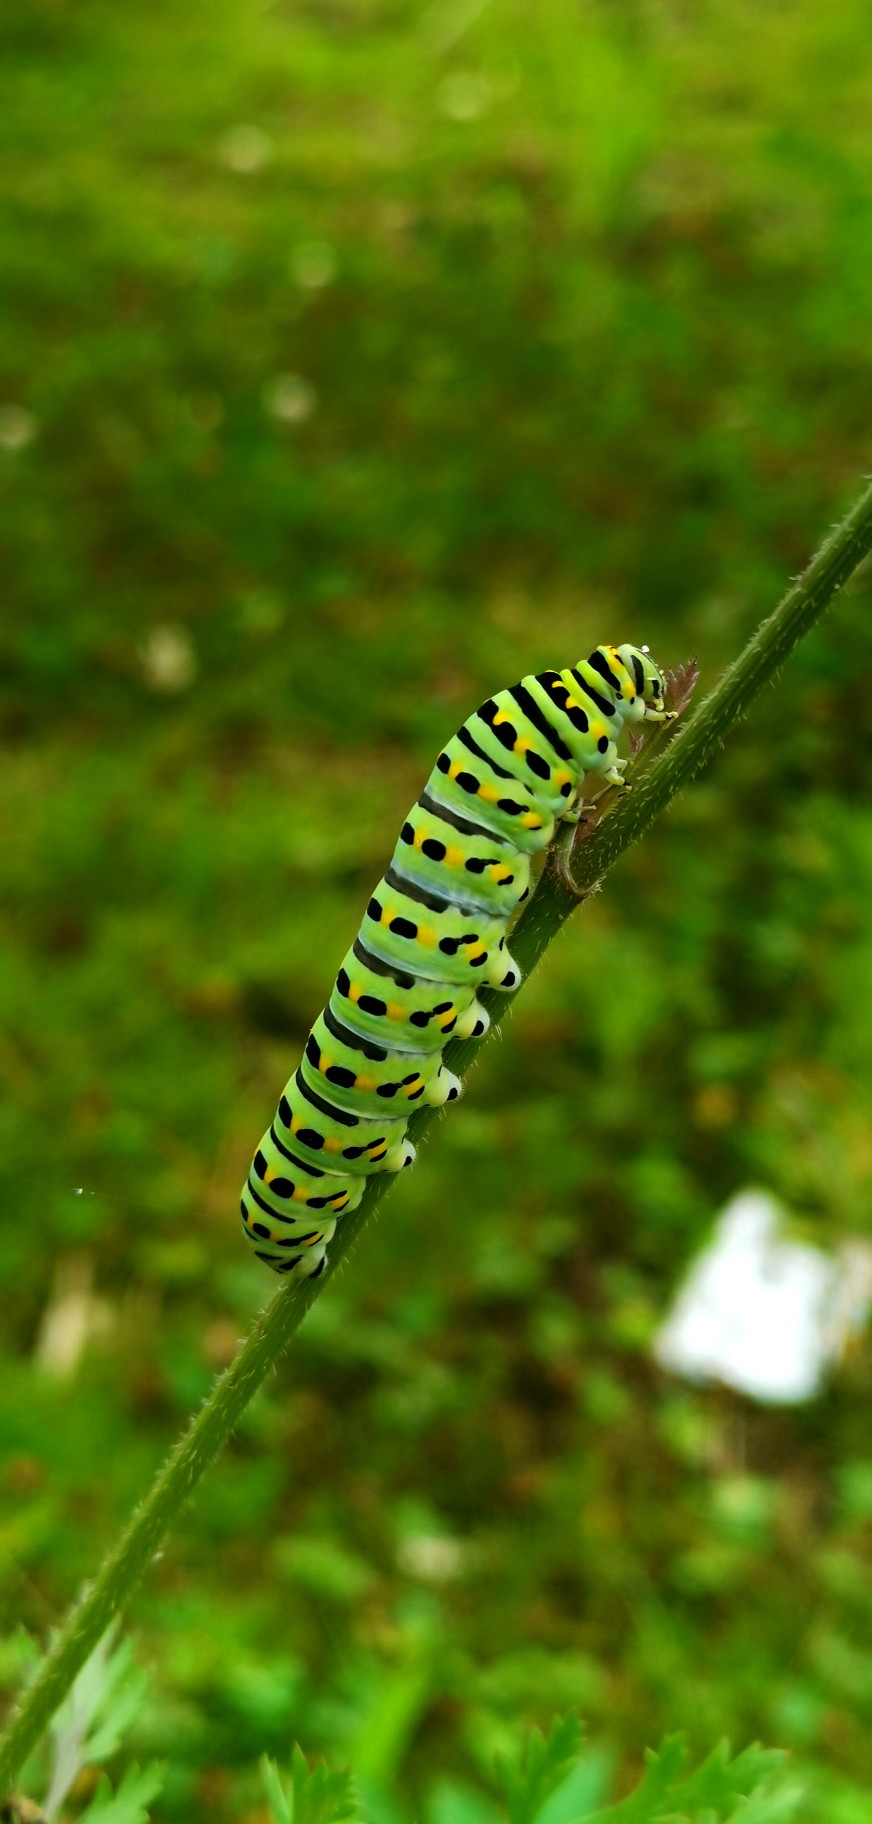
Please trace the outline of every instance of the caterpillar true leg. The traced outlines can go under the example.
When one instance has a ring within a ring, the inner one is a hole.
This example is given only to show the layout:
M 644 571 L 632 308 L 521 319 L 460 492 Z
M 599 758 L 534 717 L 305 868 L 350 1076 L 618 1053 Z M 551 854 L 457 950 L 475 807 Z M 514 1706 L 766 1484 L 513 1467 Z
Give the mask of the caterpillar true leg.
M 405 1130 L 415 1107 L 454 1101 L 462 1087 L 440 1058 L 450 1037 L 482 1036 L 490 1022 L 476 995 L 479 984 L 513 991 L 522 976 L 505 942 L 509 922 L 530 891 L 531 860 L 551 843 L 559 822 L 565 827 L 558 861 L 571 885 L 564 851 L 585 808 L 580 791 L 588 773 L 615 787 L 628 789 L 616 743 L 627 723 L 669 721 L 675 712 L 664 709 L 664 679 L 648 654 L 632 646 L 603 646 L 573 668 L 536 674 L 486 700 L 444 747 L 421 794 L 405 820 L 387 871 L 370 898 L 357 937 L 339 970 L 328 1004 L 313 1024 L 301 1063 L 283 1092 L 274 1121 L 260 1144 L 242 1195 L 243 1230 L 258 1256 L 281 1273 L 313 1274 L 323 1270 L 326 1246 L 341 1215 L 359 1204 L 367 1175 L 403 1169 L 415 1156 Z

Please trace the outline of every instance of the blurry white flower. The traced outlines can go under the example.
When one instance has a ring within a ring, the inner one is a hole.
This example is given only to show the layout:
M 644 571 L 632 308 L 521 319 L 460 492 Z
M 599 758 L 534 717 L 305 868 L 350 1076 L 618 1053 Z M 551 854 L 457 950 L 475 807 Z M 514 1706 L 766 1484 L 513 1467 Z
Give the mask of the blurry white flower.
M 38 425 L 35 416 L 27 409 L 17 404 L 10 403 L 0 406 L 0 446 L 11 451 L 22 449 L 32 442 L 37 433 Z
M 317 396 L 313 387 L 302 376 L 295 374 L 282 374 L 274 377 L 264 389 L 264 399 L 266 407 L 274 416 L 288 423 L 301 423 L 310 417 L 316 408 Z
M 297 283 L 303 289 L 315 291 L 329 285 L 335 277 L 337 268 L 336 256 L 332 248 L 325 242 L 309 242 L 301 245 L 292 256 L 292 270 Z
M 399 1546 L 397 1556 L 400 1569 L 408 1574 L 428 1582 L 444 1582 L 452 1580 L 462 1574 L 467 1554 L 464 1545 L 459 1541 L 443 1535 L 416 1534 L 408 1536 Z
M 492 98 L 491 84 L 485 77 L 472 72 L 457 72 L 445 78 L 438 91 L 438 104 L 441 112 L 458 122 L 467 122 L 478 118 L 487 108 Z
M 155 691 L 170 694 L 187 688 L 196 676 L 197 664 L 193 643 L 186 629 L 177 625 L 165 625 L 152 628 L 141 649 L 141 660 L 146 683 Z
M 765 1192 L 748 1189 L 732 1199 L 720 1216 L 710 1245 L 691 1268 L 654 1346 L 661 1365 L 690 1379 L 717 1379 L 763 1402 L 794 1403 L 810 1399 L 819 1389 L 825 1369 L 839 1356 L 851 1333 L 863 1327 L 872 1299 L 872 1249 L 864 1242 L 847 1243 L 834 1257 L 784 1235 L 781 1206 Z
M 240 124 L 228 130 L 219 142 L 218 157 L 225 166 L 238 174 L 249 175 L 263 168 L 271 160 L 273 148 L 272 140 L 265 132 L 256 126 Z
M 48 1375 L 59 1380 L 68 1379 L 74 1374 L 89 1342 L 106 1336 L 110 1326 L 111 1314 L 108 1305 L 93 1294 L 93 1269 L 89 1256 L 79 1254 L 60 1258 L 56 1266 L 50 1295 L 42 1316 L 35 1348 L 35 1357 L 40 1366 Z

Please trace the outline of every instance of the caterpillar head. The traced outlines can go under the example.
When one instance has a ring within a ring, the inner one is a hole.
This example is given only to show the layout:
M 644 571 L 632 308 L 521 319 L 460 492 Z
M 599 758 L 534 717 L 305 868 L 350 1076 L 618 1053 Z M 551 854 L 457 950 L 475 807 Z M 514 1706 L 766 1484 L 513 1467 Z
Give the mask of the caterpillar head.
M 642 719 L 646 710 L 664 711 L 665 679 L 647 651 L 625 643 L 617 649 L 619 657 L 635 683 L 637 694 L 635 719 Z

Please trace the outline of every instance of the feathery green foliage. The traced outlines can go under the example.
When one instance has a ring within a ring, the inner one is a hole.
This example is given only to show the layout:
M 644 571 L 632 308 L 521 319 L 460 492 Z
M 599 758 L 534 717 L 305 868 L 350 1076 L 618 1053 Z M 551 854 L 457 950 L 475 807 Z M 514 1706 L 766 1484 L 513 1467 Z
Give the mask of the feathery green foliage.
M 359 1824 L 360 1815 L 350 1774 L 340 1771 L 332 1771 L 320 1762 L 310 1770 L 300 1748 L 295 1745 L 286 1791 L 276 1765 L 265 1756 L 262 1763 L 263 1780 L 276 1824 Z
M 692 1771 L 687 1748 L 680 1735 L 666 1739 L 657 1751 L 647 1751 L 642 1779 L 624 1799 L 604 1809 L 578 1811 L 573 1799 L 580 1762 L 580 1732 L 577 1717 L 569 1715 L 554 1721 L 547 1736 L 533 1731 L 513 1761 L 504 1761 L 499 1771 L 506 1804 L 499 1811 L 500 1824 L 790 1824 L 804 1795 L 796 1782 L 779 1776 L 782 1755 L 754 1746 L 733 1757 L 724 1742 Z M 298 1747 L 294 1752 L 290 1790 L 287 1795 L 276 1766 L 267 1759 L 262 1770 L 274 1824 L 369 1824 L 365 1810 L 357 1807 L 350 1778 L 317 1767 L 310 1773 Z M 476 1824 L 481 1815 L 473 1801 L 467 1815 L 463 1799 L 453 1801 L 454 1824 Z
M 507 1803 L 509 1824 L 535 1824 L 545 1801 L 561 1787 L 577 1758 L 580 1742 L 580 1726 L 576 1716 L 569 1715 L 555 1720 L 547 1737 L 535 1731 L 530 1734 L 521 1754 L 514 1763 L 504 1761 L 500 1769 Z
M 94 1797 L 81 1817 L 81 1824 L 147 1824 L 150 1815 L 147 1807 L 160 1791 L 162 1784 L 162 1770 L 156 1766 L 140 1770 L 132 1766 L 124 1775 L 118 1789 L 113 1793 L 108 1782 L 101 1782 Z

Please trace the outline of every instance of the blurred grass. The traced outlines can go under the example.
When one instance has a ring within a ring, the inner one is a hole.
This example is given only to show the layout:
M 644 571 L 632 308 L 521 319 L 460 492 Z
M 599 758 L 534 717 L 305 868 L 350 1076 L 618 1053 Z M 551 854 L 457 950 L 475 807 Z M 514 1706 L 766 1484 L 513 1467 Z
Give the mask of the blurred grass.
M 0 29 L 10 81 L 0 125 L 0 473 L 9 559 L 0 651 L 3 834 L 0 1157 L 4 1178 L 1 1562 L 10 1645 L 0 1671 L 14 1685 L 19 1620 L 43 1638 L 268 1288 L 236 1241 L 236 1183 L 438 742 L 494 686 L 610 637 L 646 640 L 664 664 L 698 651 L 707 686 L 851 496 L 869 459 L 870 137 L 865 8 L 654 3 L 427 6 L 403 0 L 212 8 L 9 0 Z M 681 1726 L 701 1751 L 721 1732 L 791 1745 L 819 1795 L 809 1817 L 845 1820 L 868 1802 L 872 1361 L 860 1343 L 829 1393 L 801 1412 L 777 1413 L 666 1381 L 646 1351 L 675 1279 L 726 1195 L 751 1180 L 777 1191 L 821 1243 L 868 1230 L 872 833 L 868 796 L 869 573 L 856 580 L 719 762 L 626 863 L 530 986 L 501 1045 L 307 1330 L 157 1569 L 135 1618 L 157 1684 L 140 1748 L 174 1760 L 164 1817 L 232 1819 L 256 1804 L 254 1761 L 291 1741 L 372 1760 L 374 1779 L 469 1779 L 525 1720 L 579 1703 L 629 1779 L 642 1742 Z M 86 1307 L 96 1340 L 70 1379 L 51 1373 L 44 1320 Z

